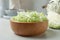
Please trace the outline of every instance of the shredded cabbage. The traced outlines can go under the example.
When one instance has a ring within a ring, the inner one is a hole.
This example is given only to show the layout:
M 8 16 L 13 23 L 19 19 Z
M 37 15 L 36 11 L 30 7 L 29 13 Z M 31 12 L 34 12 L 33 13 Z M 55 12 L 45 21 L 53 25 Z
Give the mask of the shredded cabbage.
M 11 18 L 15 21 L 18 22 L 40 22 L 48 20 L 47 19 L 47 18 L 43 13 L 39 13 L 35 11 L 31 12 L 18 12 L 18 15 Z

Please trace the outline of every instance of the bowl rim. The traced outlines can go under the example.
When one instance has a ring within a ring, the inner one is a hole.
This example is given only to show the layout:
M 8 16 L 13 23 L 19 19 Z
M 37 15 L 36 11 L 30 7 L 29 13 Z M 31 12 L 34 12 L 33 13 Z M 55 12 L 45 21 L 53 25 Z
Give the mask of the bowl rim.
M 39 23 L 48 22 L 48 20 L 44 21 L 36 22 L 20 22 L 14 21 L 11 19 L 10 18 L 10 22 L 17 23 Z

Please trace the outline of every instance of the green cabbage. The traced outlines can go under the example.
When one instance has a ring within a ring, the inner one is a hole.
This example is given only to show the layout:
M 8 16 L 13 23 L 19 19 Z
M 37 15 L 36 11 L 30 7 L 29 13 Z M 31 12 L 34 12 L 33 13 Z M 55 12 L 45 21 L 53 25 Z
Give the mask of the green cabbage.
M 39 22 L 46 21 L 47 20 L 46 16 L 42 13 L 39 13 L 35 11 L 33 12 L 18 12 L 18 15 L 11 18 L 15 21 L 18 22 Z
M 49 23 L 49 27 L 52 28 L 56 29 L 60 29 L 60 25 L 58 25 L 53 23 Z

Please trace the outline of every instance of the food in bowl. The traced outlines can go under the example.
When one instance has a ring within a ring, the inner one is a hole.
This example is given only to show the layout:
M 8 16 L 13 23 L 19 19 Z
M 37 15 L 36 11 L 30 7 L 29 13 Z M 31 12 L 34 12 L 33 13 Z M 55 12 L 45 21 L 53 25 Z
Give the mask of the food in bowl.
M 36 12 L 18 12 L 18 15 L 11 18 L 15 21 L 18 22 L 37 22 L 46 21 L 47 20 L 46 16 L 42 13 L 39 13 L 35 11 Z
M 39 13 L 35 11 L 36 12 L 18 12 L 18 15 L 11 18 L 10 22 L 12 30 L 16 33 L 15 34 L 23 36 L 33 36 L 38 35 L 43 33 L 47 30 L 48 26 L 48 21 L 46 17 L 43 13 Z

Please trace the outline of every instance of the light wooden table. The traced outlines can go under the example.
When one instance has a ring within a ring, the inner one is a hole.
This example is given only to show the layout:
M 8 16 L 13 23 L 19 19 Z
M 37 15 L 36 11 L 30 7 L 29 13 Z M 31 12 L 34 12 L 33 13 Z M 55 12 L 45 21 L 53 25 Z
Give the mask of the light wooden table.
M 31 37 L 23 37 L 15 35 L 13 31 L 11 29 L 10 25 L 9 20 L 1 18 L 0 19 L 0 40 L 60 40 L 60 30 L 56 30 L 48 29 L 43 36 Z

